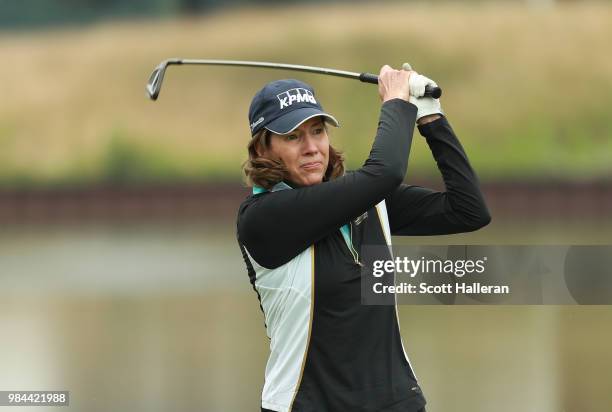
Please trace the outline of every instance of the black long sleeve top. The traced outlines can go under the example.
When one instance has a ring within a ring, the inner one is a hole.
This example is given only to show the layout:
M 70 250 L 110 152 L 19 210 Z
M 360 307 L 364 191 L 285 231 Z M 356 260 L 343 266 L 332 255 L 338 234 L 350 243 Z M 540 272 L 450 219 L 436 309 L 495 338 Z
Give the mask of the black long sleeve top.
M 257 294 L 266 319 L 267 332 L 271 340 L 271 350 L 262 397 L 262 407 L 277 411 L 416 411 L 424 405 L 425 401 L 401 342 L 396 308 L 387 306 L 367 306 L 361 304 L 361 270 L 358 256 L 364 244 L 391 244 L 390 235 L 438 235 L 476 230 L 490 222 L 490 217 L 475 174 L 461 145 L 445 117 L 418 127 L 429 146 L 444 180 L 446 191 L 442 192 L 402 183 L 406 172 L 416 116 L 416 106 L 400 99 L 393 99 L 382 104 L 376 137 L 368 157 L 361 168 L 336 179 L 310 186 L 291 189 L 286 186 L 248 197 L 238 209 L 237 237 L 253 287 Z M 350 227 L 350 238 L 344 237 L 339 229 L 347 223 Z

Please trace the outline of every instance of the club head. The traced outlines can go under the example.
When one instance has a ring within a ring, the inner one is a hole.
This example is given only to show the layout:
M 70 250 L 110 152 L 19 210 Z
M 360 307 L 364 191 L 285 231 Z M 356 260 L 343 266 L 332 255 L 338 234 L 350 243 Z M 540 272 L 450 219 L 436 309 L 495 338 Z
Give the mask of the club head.
M 149 98 L 152 100 L 156 100 L 159 94 L 163 80 L 166 69 L 168 65 L 168 61 L 164 61 L 154 69 L 152 73 L 146 86 L 146 90 Z

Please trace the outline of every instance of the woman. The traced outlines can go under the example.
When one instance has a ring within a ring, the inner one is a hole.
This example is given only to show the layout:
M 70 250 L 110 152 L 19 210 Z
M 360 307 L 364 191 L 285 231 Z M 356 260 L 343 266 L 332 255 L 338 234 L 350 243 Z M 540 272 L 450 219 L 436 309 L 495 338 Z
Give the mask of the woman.
M 379 77 L 379 93 L 382 103 L 377 133 L 368 158 L 360 169 L 344 174 L 343 156 L 328 143 L 327 124 L 338 126 L 336 119 L 323 111 L 310 86 L 296 80 L 282 80 L 269 83 L 254 96 L 249 113 L 252 136 L 244 169 L 253 192 L 239 208 L 237 227 L 238 242 L 246 264 L 251 283 L 258 296 L 265 319 L 271 352 L 266 366 L 261 411 L 377 411 L 424 411 L 425 400 L 404 350 L 395 306 L 367 306 L 361 304 L 361 246 L 367 244 L 391 245 L 391 235 L 433 235 L 472 231 L 486 225 L 490 219 L 477 179 L 460 144 L 442 113 L 439 101 L 422 97 L 426 85 L 436 83 L 414 72 L 382 66 Z M 430 147 L 446 184 L 446 193 L 402 184 L 406 171 L 415 121 Z

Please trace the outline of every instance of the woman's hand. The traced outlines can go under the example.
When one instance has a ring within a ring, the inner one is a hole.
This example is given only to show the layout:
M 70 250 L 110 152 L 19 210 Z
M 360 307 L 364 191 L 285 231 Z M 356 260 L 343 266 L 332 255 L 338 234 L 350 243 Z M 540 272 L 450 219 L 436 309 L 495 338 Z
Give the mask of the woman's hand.
M 410 77 L 413 72 L 408 70 L 396 70 L 385 64 L 381 69 L 379 75 L 378 90 L 379 88 L 379 95 L 383 103 L 394 98 L 399 98 L 409 102 L 410 96 L 410 82 L 409 84 Z
M 431 97 L 424 97 L 425 90 L 427 86 L 436 87 L 437 85 L 434 81 L 420 74 L 414 72 L 410 78 L 410 96 L 409 101 L 417 106 L 417 123 L 420 125 L 425 124 L 440 118 L 443 113 L 439 99 L 435 99 Z

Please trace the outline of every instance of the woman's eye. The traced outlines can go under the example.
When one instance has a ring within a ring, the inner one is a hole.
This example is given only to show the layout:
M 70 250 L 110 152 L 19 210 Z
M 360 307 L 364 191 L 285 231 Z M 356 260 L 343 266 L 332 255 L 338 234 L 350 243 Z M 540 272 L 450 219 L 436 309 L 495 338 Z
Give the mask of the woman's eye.
M 285 138 L 285 140 L 290 141 L 296 140 L 298 137 L 297 135 L 293 134 L 289 135 L 288 134 Z
M 314 134 L 321 134 L 323 132 L 323 128 L 318 128 L 314 130 Z

